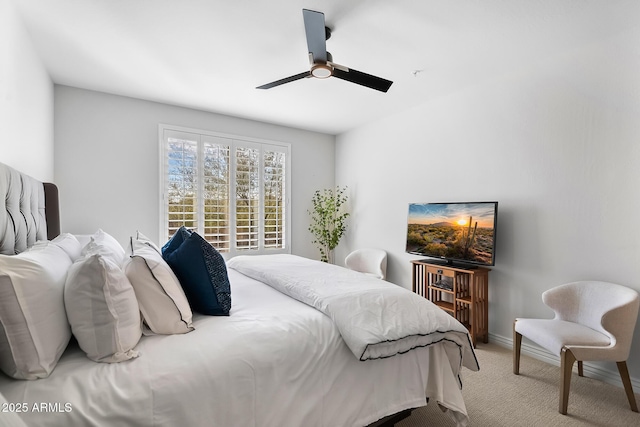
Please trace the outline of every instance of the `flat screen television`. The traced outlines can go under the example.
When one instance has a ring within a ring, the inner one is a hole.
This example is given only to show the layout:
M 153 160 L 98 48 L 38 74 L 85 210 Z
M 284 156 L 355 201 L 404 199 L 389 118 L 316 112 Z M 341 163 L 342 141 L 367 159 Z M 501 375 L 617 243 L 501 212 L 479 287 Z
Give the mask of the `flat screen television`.
M 439 259 L 436 263 L 473 267 L 478 266 L 491 266 L 495 264 L 495 250 L 498 202 L 466 202 L 462 203 L 409 203 L 406 248 L 407 253 Z

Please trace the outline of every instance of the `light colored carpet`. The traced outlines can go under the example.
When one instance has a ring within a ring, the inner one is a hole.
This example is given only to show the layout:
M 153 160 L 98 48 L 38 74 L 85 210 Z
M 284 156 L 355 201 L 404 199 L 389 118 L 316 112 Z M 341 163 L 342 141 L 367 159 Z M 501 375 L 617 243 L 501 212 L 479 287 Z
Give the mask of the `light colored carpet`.
M 500 426 L 640 426 L 640 414 L 631 411 L 623 388 L 585 377 L 579 377 L 576 371 L 572 377 L 567 416 L 558 413 L 558 391 L 560 375 L 559 367 L 522 355 L 519 376 L 513 375 L 511 350 L 490 343 L 486 344 L 479 343 L 476 352 L 480 365 L 480 372 L 472 372 L 465 368 L 463 372 L 463 393 L 470 420 L 469 426 L 487 427 Z M 439 409 L 435 402 L 430 402 L 427 406 L 414 411 L 412 416 L 397 424 L 396 427 L 455 426 L 453 420 Z M 639 394 L 636 392 L 636 401 L 640 402 Z

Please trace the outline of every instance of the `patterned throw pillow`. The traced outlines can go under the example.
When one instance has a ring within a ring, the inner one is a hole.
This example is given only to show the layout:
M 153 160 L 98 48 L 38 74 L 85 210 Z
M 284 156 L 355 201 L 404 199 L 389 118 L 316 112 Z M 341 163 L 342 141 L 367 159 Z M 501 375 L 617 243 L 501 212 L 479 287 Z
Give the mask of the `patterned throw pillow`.
M 218 251 L 198 234 L 181 227 L 167 244 L 162 248 L 164 258 L 178 278 L 192 309 L 197 312 L 207 315 L 228 315 L 231 307 L 231 294 L 225 261 Z

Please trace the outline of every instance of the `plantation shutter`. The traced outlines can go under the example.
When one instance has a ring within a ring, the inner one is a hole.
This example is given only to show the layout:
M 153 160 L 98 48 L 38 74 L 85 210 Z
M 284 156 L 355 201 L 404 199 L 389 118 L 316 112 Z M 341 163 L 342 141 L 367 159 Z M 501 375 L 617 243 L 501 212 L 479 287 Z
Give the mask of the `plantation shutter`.
M 198 185 L 198 149 L 199 135 L 179 132 L 166 131 L 165 136 L 167 142 L 164 159 L 164 165 L 167 172 L 165 184 L 166 192 L 166 207 L 165 216 L 168 227 L 168 235 L 171 236 L 183 225 L 189 228 L 197 228 L 198 205 L 197 201 Z
M 259 248 L 259 231 L 261 226 L 260 215 L 260 151 L 259 147 L 245 143 L 236 142 L 235 153 L 235 191 L 236 197 L 235 201 L 236 205 L 236 250 L 250 250 Z
M 272 143 L 257 140 L 243 139 L 206 132 L 168 128 L 160 125 L 162 150 L 161 148 L 162 223 L 160 237 L 168 239 L 183 225 L 196 231 L 218 250 L 231 256 L 237 253 L 262 253 L 289 252 L 289 228 L 288 189 L 290 178 L 287 172 L 290 160 L 288 144 Z
M 264 208 L 264 244 L 266 248 L 275 248 L 279 249 L 284 248 L 285 242 L 285 232 L 286 174 L 286 152 L 282 148 L 274 146 L 266 146 L 263 155 L 264 163 L 264 171 L 263 188 L 264 200 L 263 204 Z
M 202 164 L 203 174 L 202 201 L 203 223 L 201 228 L 203 237 L 209 242 L 220 252 L 229 252 L 231 242 L 230 229 L 230 158 L 231 140 L 205 135 L 202 138 L 203 159 Z

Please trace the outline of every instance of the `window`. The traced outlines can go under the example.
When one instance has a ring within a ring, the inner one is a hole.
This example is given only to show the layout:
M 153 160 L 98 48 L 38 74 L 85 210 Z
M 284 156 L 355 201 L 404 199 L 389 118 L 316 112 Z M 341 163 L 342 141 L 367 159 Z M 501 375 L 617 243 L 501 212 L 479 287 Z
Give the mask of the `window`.
M 290 148 L 289 144 L 160 125 L 161 153 L 161 239 L 167 240 L 183 225 L 198 232 L 220 252 L 229 254 L 290 252 L 289 239 L 290 214 L 288 209 Z

